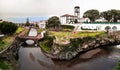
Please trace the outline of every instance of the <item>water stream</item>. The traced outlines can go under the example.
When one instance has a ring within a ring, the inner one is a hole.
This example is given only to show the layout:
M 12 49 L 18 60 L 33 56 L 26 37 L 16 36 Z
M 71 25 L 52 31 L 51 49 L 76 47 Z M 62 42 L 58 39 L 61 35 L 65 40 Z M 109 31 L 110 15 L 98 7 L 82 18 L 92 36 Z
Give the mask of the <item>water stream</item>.
M 108 50 L 102 50 L 101 53 L 97 55 L 93 58 L 85 60 L 80 58 L 79 57 L 79 56 L 74 59 L 69 61 L 65 61 L 53 60 L 49 58 L 44 55 L 39 47 L 29 48 L 21 47 L 19 50 L 19 60 L 20 70 L 113 70 L 114 67 L 118 61 L 118 60 L 120 57 L 120 49 L 116 48 L 114 47 L 116 46 L 113 47 Z

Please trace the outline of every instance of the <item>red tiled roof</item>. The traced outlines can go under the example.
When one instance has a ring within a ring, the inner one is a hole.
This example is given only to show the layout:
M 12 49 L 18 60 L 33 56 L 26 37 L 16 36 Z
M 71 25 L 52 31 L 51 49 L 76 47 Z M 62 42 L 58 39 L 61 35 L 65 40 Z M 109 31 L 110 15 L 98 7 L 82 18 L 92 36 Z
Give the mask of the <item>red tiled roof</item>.
M 65 14 L 60 17 L 74 17 L 74 15 L 66 14 Z
M 40 20 L 40 22 L 47 22 L 47 20 Z

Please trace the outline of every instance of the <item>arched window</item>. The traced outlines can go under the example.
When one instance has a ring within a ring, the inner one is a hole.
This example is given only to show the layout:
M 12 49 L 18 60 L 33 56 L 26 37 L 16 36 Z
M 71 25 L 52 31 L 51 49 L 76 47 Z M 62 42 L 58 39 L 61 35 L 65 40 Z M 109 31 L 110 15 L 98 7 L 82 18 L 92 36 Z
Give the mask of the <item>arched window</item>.
M 106 26 L 105 29 L 108 33 L 109 32 L 111 28 L 110 26 Z
M 112 28 L 113 31 L 116 31 L 117 29 L 116 25 L 115 27 L 114 25 Z

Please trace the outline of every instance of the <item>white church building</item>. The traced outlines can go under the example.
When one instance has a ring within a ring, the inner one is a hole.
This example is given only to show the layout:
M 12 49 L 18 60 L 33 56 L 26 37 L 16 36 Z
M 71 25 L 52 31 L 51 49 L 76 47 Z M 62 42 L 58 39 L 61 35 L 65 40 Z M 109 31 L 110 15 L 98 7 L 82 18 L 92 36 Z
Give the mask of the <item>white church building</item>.
M 74 15 L 69 14 L 65 14 L 61 16 L 60 15 L 60 20 L 62 24 L 74 24 L 84 22 L 90 22 L 90 19 L 88 18 L 80 18 L 80 7 L 79 6 L 75 6 L 74 9 Z

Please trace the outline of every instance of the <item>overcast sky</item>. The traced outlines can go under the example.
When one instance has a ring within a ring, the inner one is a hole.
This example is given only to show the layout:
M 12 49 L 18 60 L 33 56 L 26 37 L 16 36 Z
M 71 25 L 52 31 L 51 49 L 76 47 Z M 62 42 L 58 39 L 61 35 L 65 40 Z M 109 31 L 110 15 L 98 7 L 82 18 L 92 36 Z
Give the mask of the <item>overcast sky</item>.
M 111 9 L 120 9 L 120 0 L 0 0 L 0 17 L 21 17 L 32 16 L 47 17 L 55 15 L 59 16 L 67 13 L 69 14 L 73 14 L 74 12 L 74 6 L 80 6 L 81 18 L 83 14 L 86 10 L 93 9 L 98 9 L 100 12 L 103 11 Z

